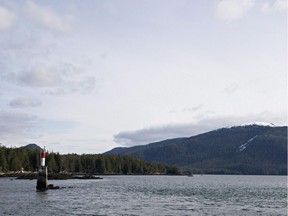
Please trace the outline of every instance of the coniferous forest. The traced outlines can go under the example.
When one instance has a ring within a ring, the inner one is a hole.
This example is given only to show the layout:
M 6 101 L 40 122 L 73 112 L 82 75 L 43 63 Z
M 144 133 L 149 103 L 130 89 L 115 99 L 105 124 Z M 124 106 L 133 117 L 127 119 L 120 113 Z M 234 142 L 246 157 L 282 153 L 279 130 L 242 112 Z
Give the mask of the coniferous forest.
M 97 154 L 84 154 L 80 155 L 76 154 L 68 154 L 62 155 L 58 153 L 48 152 L 46 159 L 46 164 L 48 167 L 48 172 L 57 173 L 63 172 L 76 173 L 106 174 L 180 174 L 180 170 L 176 167 L 170 166 L 163 164 L 146 162 L 146 161 L 125 156 L 116 156 Z M 0 172 L 19 171 L 23 168 L 24 171 L 37 171 L 40 163 L 40 150 L 32 150 L 23 148 L 8 147 L 0 146 Z

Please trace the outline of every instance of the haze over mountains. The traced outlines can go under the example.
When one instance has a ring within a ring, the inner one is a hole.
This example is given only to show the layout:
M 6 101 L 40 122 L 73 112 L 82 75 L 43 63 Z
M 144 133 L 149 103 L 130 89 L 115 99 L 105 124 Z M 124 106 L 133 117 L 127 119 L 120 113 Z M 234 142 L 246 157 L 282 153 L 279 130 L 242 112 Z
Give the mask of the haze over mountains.
M 194 173 L 205 173 L 248 174 L 278 174 L 282 175 L 287 174 L 287 126 L 283 126 L 279 127 L 272 124 L 255 123 L 251 124 L 223 128 L 209 132 L 190 137 L 170 139 L 144 145 L 131 147 L 127 148 L 123 147 L 115 148 L 104 154 L 117 155 L 126 155 L 152 162 L 158 162 L 180 167 L 184 170 L 192 171 Z

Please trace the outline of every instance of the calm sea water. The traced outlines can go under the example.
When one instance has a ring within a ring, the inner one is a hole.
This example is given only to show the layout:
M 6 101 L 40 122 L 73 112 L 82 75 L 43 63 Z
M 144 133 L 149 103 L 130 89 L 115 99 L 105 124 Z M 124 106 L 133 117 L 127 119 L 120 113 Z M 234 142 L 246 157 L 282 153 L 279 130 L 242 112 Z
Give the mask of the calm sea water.
M 287 176 L 245 176 L 197 175 L 192 177 L 180 176 L 104 176 L 102 180 L 50 180 L 48 184 L 54 184 L 54 186 L 67 187 L 59 190 L 49 190 L 45 192 L 36 192 L 36 180 L 12 180 L 9 178 L 0 178 L 0 215 L 71 215 L 189 215 L 227 215 L 232 216 L 242 215 L 287 215 Z

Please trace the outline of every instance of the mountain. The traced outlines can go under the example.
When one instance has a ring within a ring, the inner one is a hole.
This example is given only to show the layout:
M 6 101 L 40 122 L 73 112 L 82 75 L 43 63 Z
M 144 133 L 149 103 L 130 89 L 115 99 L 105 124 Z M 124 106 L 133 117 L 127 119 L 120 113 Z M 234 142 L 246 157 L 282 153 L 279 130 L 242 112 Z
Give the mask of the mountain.
M 274 174 L 287 175 L 287 126 L 283 127 L 279 127 L 269 124 L 255 124 L 245 125 L 223 128 L 191 137 L 170 139 L 145 145 L 126 148 L 116 148 L 104 153 L 111 155 L 126 155 L 152 162 L 158 162 L 180 167 L 183 170 L 191 171 L 195 173 L 239 174 Z
M 38 150 L 42 152 L 43 150 L 41 147 L 36 144 L 27 144 L 29 145 L 23 146 L 24 149 L 31 150 Z

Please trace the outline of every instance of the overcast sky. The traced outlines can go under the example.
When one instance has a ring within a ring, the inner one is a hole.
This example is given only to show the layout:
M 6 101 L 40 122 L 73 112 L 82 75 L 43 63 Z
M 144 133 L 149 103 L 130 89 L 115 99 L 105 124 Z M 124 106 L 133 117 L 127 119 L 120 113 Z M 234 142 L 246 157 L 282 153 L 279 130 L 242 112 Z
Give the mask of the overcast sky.
M 0 143 L 6 146 L 18 146 L 34 143 L 60 153 L 101 153 L 119 146 L 132 146 L 177 137 L 186 137 L 228 126 L 252 122 L 270 122 L 276 125 L 287 125 L 287 0 L 145 0 L 85 0 L 81 1 L 71 0 L 0 0 Z

